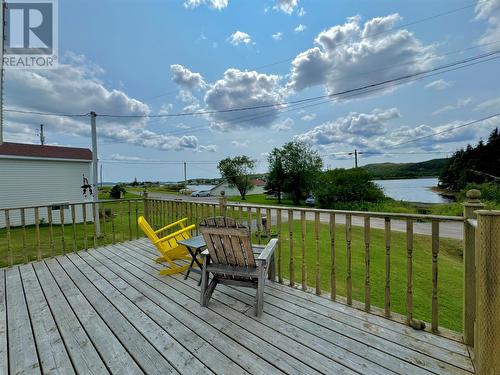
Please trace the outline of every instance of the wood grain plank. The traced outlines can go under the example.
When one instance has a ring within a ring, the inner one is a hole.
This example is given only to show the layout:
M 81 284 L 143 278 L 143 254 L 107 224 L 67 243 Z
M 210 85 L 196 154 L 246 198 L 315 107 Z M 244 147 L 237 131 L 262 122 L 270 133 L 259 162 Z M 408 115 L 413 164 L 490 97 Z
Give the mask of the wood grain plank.
M 57 259 L 46 260 L 48 267 L 65 296 L 80 320 L 99 353 L 112 373 L 142 374 L 143 372 L 138 364 L 148 373 L 177 373 L 174 369 L 167 363 L 157 351 L 153 349 L 123 316 L 110 304 L 92 288 L 90 283 L 84 283 L 84 279 L 71 279 Z M 140 344 L 141 361 L 136 362 L 129 352 Z M 79 285 L 85 290 L 85 296 L 77 285 L 78 281 L 83 284 Z M 60 257 L 60 261 L 65 259 Z
M 13 374 L 40 374 L 41 372 L 37 351 L 31 325 L 30 318 L 25 300 L 23 287 L 18 267 L 14 267 L 5 270 L 5 283 L 7 307 L 8 325 L 8 332 L 9 372 Z
M 33 328 L 34 335 L 40 359 L 41 369 L 44 374 L 74 374 L 75 372 L 69 356 L 64 345 L 63 341 L 49 307 L 36 276 L 32 265 L 24 265 L 19 268 L 26 296 L 26 300 Z
M 168 334 L 174 338 L 208 367 L 201 366 L 198 360 L 194 359 L 185 370 L 186 373 L 196 372 L 196 369 L 201 369 L 203 373 L 215 372 L 221 374 L 245 373 L 244 369 L 231 361 L 222 353 L 202 338 L 188 326 L 183 325 L 176 317 L 170 314 L 150 299 L 146 297 L 131 285 L 120 278 L 103 264 L 86 252 L 82 252 L 75 256 L 69 257 L 72 262 L 89 277 L 92 282 L 103 293 L 108 296 L 115 306 L 129 315 L 129 305 L 135 303 L 138 310 L 149 317 L 152 323 L 147 325 L 140 321 L 135 326 L 140 329 L 142 333 L 150 332 L 150 341 L 156 341 L 159 346 L 165 346 L 171 339 L 163 339 Z
M 189 352 L 185 349 L 157 324 L 153 321 L 136 306 L 110 285 L 101 283 L 97 285 L 92 282 L 96 280 L 96 275 L 90 267 L 75 254 L 70 257 L 59 259 L 59 263 L 90 301 L 113 332 L 119 339 L 136 362 L 148 373 L 172 370 L 172 364 L 179 372 L 189 374 L 211 373 L 200 361 L 193 359 Z M 89 280 L 92 275 L 93 280 Z
M 136 289 L 182 322 L 201 334 L 204 339 L 208 340 L 219 350 L 249 372 L 259 374 L 259 373 L 272 374 L 285 372 L 290 373 L 311 373 L 305 365 L 296 364 L 291 357 L 286 355 L 282 356 L 277 355 L 266 342 L 255 338 L 251 333 L 245 331 L 208 309 L 200 306 L 198 302 L 199 296 L 198 291 L 196 300 L 190 299 L 162 281 L 169 278 L 157 278 L 151 273 L 157 273 L 156 269 L 147 273 L 143 263 L 134 259 L 129 252 L 128 243 L 88 253 L 108 266 L 107 267 L 128 283 L 132 284 Z M 126 261 L 119 264 L 110 261 L 119 252 L 128 254 Z M 285 369 L 281 372 L 278 368 Z
M 99 375 L 100 374 L 110 374 L 90 339 L 77 318 L 69 304 L 53 278 L 44 262 L 36 262 L 33 266 L 42 289 L 48 303 L 65 344 L 65 346 L 77 372 Z

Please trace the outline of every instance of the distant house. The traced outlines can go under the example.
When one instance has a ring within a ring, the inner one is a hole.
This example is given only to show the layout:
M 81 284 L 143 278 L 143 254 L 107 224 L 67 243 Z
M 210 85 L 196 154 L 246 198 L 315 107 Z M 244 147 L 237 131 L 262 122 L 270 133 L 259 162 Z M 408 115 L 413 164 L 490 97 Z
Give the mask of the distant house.
M 14 143 L 2 143 L 0 147 L 0 227 L 5 227 L 5 212 L 1 209 L 19 207 L 50 206 L 54 223 L 60 223 L 60 208 L 64 209 L 65 222 L 71 223 L 71 212 L 67 204 L 93 200 L 87 188 L 86 195 L 83 190 L 84 178 L 91 186 L 92 182 L 92 154 L 90 149 Z M 19 210 L 13 210 L 9 212 L 11 226 L 15 226 L 21 223 Z M 34 209 L 27 209 L 25 213 L 26 217 L 26 225 L 34 224 Z M 77 205 L 75 215 L 75 222 L 82 222 L 82 207 Z M 48 215 L 47 208 L 39 208 L 40 220 L 47 222 Z M 87 210 L 87 217 L 91 220 L 91 204 Z
M 237 188 L 233 187 L 229 187 L 228 181 L 224 181 L 214 187 L 210 191 L 211 196 L 221 196 L 223 190 L 226 196 L 239 196 L 240 194 Z M 266 182 L 261 179 L 255 179 L 250 182 L 254 185 L 252 189 L 247 192 L 247 195 L 264 194 L 264 189 Z

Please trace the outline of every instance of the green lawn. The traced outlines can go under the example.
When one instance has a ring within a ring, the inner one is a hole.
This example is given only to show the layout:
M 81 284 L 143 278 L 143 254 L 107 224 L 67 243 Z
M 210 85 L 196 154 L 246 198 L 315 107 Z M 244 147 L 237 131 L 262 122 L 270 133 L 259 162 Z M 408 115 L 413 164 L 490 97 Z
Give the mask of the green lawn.
M 462 328 L 462 281 L 463 269 L 461 256 L 462 252 L 462 241 L 441 238 L 438 262 L 439 270 L 438 288 L 439 308 L 439 325 L 458 331 Z M 430 322 L 431 318 L 432 263 L 431 240 L 429 236 L 415 235 L 413 256 L 414 294 L 414 317 Z M 406 247 L 406 233 L 391 232 L 391 310 L 406 315 L 407 252 Z M 385 266 L 384 230 L 371 229 L 370 261 L 371 303 L 379 307 L 384 307 Z M 364 301 L 364 291 L 365 269 L 363 228 L 352 226 L 352 279 L 354 300 Z M 346 276 L 347 272 L 346 259 L 345 225 L 336 225 L 335 237 L 337 294 L 346 296 Z M 320 224 L 320 283 L 322 291 L 330 291 L 330 273 L 331 265 L 329 224 Z M 313 222 L 308 221 L 306 226 L 305 251 L 306 278 L 308 286 L 315 286 L 316 252 Z M 293 227 L 293 250 L 295 283 L 300 285 L 302 278 L 302 251 L 301 226 L 299 221 L 295 219 Z M 281 252 L 283 277 L 288 279 L 290 275 L 290 260 L 288 223 L 283 223 L 282 228 Z
M 461 241 L 441 239 L 439 259 L 439 322 L 442 326 L 459 331 L 462 324 L 462 278 Z M 127 201 L 119 200 L 100 204 L 101 209 L 107 213 L 101 220 L 101 237 L 97 239 L 97 246 L 142 237 L 142 232 L 136 227 L 136 216 L 143 214 L 143 204 L 141 200 L 137 200 L 137 212 L 135 202 L 130 203 L 130 222 L 129 218 L 129 205 Z M 431 312 L 431 242 L 428 236 L 415 235 L 414 244 L 414 317 L 430 322 Z M 405 315 L 406 287 L 406 241 L 404 233 L 392 232 L 391 263 L 391 309 Z M 379 307 L 384 307 L 385 263 L 384 231 L 376 229 L 371 229 L 371 293 L 372 304 Z M 20 227 L 10 229 L 10 244 L 13 264 L 36 260 L 38 254 L 35 227 L 31 226 L 24 231 Z M 352 264 L 353 300 L 364 301 L 364 245 L 362 228 L 352 227 Z M 197 220 L 193 217 L 193 204 L 181 212 L 177 212 L 177 207 L 181 207 L 181 202 L 156 206 L 156 212 L 160 213 L 151 220 L 156 228 L 185 216 L 190 216 L 190 221 L 195 222 L 205 216 L 214 214 L 213 209 L 201 211 L 199 204 L 196 212 Z M 94 246 L 93 223 L 75 224 L 75 236 L 71 224 L 64 225 L 64 243 L 66 252 Z M 345 226 L 336 225 L 336 266 L 337 294 L 345 296 L 346 263 Z M 323 291 L 330 291 L 330 268 L 331 262 L 328 224 L 320 224 L 320 284 Z M 53 224 L 52 247 L 50 240 L 50 227 L 45 224 L 40 227 L 41 244 L 40 249 L 41 258 L 63 253 L 62 226 Z M 316 248 L 313 233 L 313 223 L 308 221 L 306 226 L 305 249 L 306 281 L 309 286 L 315 287 Z M 294 266 L 295 280 L 296 284 L 301 284 L 302 258 L 300 221 L 295 220 L 293 226 Z M 282 228 L 281 254 L 282 262 L 282 276 L 286 279 L 290 279 L 288 224 L 284 222 Z M 5 229 L 0 229 L 0 268 L 10 263 L 9 253 L 7 249 L 7 234 Z M 231 210 L 227 213 L 239 219 L 239 210 Z M 242 218 L 246 223 L 247 213 L 243 212 Z M 267 238 L 262 238 L 261 243 L 267 242 Z M 23 237 L 26 245 L 23 251 Z M 277 228 L 273 226 L 272 231 L 276 232 Z

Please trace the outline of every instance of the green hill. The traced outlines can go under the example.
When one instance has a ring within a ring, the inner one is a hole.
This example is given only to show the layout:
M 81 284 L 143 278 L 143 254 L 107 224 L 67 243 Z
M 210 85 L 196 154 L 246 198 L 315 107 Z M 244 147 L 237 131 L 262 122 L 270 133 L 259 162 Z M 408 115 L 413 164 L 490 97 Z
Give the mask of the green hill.
M 446 163 L 447 159 L 444 158 L 440 159 L 434 159 L 422 162 L 414 163 L 382 163 L 368 164 L 361 167 L 365 169 L 376 179 L 412 178 L 423 177 L 435 177 L 439 176 L 443 168 Z

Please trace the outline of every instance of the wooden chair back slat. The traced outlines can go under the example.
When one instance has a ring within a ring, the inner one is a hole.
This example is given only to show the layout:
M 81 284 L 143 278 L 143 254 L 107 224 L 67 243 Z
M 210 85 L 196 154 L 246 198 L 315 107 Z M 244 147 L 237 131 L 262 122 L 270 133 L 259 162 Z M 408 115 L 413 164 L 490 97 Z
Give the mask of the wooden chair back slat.
M 200 231 L 204 237 L 210 255 L 213 263 L 235 266 L 248 267 L 256 267 L 255 260 L 252 250 L 250 230 L 246 227 L 237 223 L 233 218 L 223 217 L 217 217 L 215 218 L 206 218 L 200 225 Z

